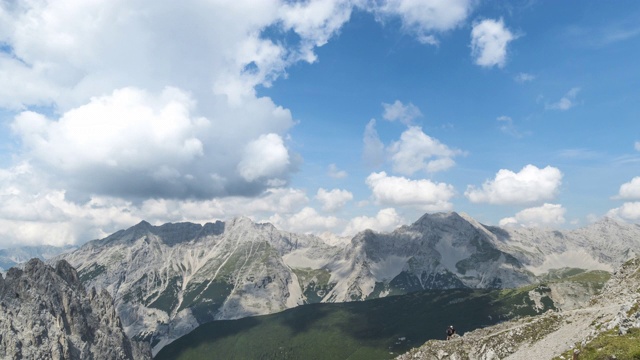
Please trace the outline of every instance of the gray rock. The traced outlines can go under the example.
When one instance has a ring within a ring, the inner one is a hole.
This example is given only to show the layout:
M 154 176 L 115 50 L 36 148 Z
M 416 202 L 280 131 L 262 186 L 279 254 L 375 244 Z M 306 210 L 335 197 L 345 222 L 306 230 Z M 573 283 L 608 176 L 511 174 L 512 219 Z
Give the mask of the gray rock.
M 126 359 L 151 359 L 150 345 L 131 341 L 126 337 L 114 307 L 112 298 L 107 291 L 96 292 L 95 288 L 87 292 L 79 280 L 77 272 L 64 260 L 59 261 L 53 269 L 35 257 L 24 265 L 24 270 L 13 268 L 8 271 L 5 279 L 0 274 L 0 358 L 7 359 Z

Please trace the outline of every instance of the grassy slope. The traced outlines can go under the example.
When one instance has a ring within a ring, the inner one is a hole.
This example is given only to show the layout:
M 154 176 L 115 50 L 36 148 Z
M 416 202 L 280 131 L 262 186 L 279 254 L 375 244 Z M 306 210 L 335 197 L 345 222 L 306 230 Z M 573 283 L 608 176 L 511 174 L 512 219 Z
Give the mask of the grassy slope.
M 431 339 L 443 339 L 446 327 L 452 323 L 461 333 L 513 317 L 537 314 L 527 293 L 538 287 L 533 285 L 519 289 L 501 290 L 449 290 L 427 291 L 360 302 L 306 305 L 275 314 L 228 321 L 217 321 L 204 324 L 166 347 L 157 354 L 156 359 L 333 359 L 385 359 L 392 358 Z M 609 277 L 579 275 L 577 279 L 572 272 L 572 280 L 591 284 L 604 282 Z M 546 307 L 543 311 L 553 308 L 552 302 L 545 302 Z
M 578 359 L 583 360 L 609 360 L 613 359 L 622 360 L 640 360 L 640 329 L 631 329 L 626 335 L 618 335 L 617 330 L 611 330 L 602 333 L 584 346 L 576 343 L 576 349 L 579 349 Z M 553 360 L 572 359 L 573 349 L 562 354 L 563 357 L 558 356 Z

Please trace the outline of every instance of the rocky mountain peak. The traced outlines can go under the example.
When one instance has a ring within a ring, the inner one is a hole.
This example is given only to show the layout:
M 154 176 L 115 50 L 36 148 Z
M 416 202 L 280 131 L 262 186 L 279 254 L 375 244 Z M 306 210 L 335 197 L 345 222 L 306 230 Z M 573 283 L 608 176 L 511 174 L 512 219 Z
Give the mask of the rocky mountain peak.
M 455 212 L 439 212 L 441 213 L 427 214 L 424 215 L 410 226 L 410 228 L 419 229 L 456 229 L 467 228 L 473 225 L 466 219 Z
M 417 220 L 416 223 L 431 223 L 438 222 L 438 223 L 446 221 L 456 221 L 463 218 L 457 213 L 455 212 L 440 212 L 436 213 L 427 213 Z
M 234 218 L 227 223 L 229 227 L 245 227 L 257 225 L 249 218 L 245 216 L 241 216 Z
M 111 296 L 105 290 L 98 294 L 94 289 L 88 294 L 80 282 L 76 270 L 65 261 L 59 261 L 54 268 L 37 259 L 33 259 L 26 263 L 23 270 L 13 268 L 8 271 L 5 279 L 0 274 L 0 358 L 55 359 L 151 359 L 151 354 L 148 345 L 130 341 L 125 335 L 114 308 Z
M 72 286 L 76 287 L 81 285 L 77 272 L 66 260 L 61 260 L 56 263 L 55 273 L 68 283 L 71 287 Z M 30 261 L 31 263 L 36 261 Z
M 613 218 L 605 216 L 599 220 L 590 225 L 585 228 L 587 229 L 591 229 L 603 231 L 606 230 L 617 229 L 636 228 L 640 227 L 639 225 L 622 222 Z

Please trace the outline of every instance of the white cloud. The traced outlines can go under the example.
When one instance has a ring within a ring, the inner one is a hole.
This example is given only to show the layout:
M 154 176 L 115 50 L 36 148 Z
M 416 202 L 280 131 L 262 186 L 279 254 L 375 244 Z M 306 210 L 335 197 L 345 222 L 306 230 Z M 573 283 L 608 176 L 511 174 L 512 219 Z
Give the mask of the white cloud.
M 389 232 L 406 223 L 406 221 L 398 214 L 394 208 L 386 208 L 380 210 L 375 217 L 359 216 L 350 220 L 342 234 L 344 236 L 352 236 L 359 232 L 369 229 L 379 232 Z
M 523 210 L 519 212 L 513 217 L 502 219 L 499 224 L 501 226 L 514 226 L 518 225 L 526 227 L 551 227 L 564 224 L 565 220 L 564 216 L 566 212 L 565 208 L 558 204 L 552 204 L 546 203 L 541 206 L 529 208 Z
M 349 20 L 351 13 L 354 4 L 350 1 L 336 0 L 310 0 L 312 1 L 301 2 L 285 3 L 280 12 L 283 24 L 286 29 L 292 29 L 303 38 L 303 43 L 299 51 L 300 57 L 309 62 L 315 62 L 316 56 L 313 52 L 314 47 L 326 44 L 331 37 L 341 28 L 343 24 Z
M 19 136 L 31 158 L 41 161 L 60 169 L 71 171 L 91 165 L 134 168 L 150 163 L 151 169 L 163 164 L 171 165 L 184 161 L 190 161 L 203 155 L 203 143 L 195 136 L 198 132 L 206 130 L 209 125 L 208 119 L 194 117 L 190 114 L 193 106 L 192 100 L 184 92 L 169 88 L 156 97 L 134 88 L 123 88 L 115 91 L 112 95 L 92 99 L 90 103 L 67 112 L 59 119 L 51 120 L 38 113 L 27 111 L 20 113 L 12 124 L 13 131 Z
M 338 210 L 344 207 L 347 203 L 353 199 L 353 194 L 346 190 L 337 189 L 327 190 L 320 188 L 317 192 L 316 198 L 322 203 L 322 209 L 325 211 L 333 212 Z
M 270 134 L 262 135 L 257 139 L 249 143 L 245 148 L 243 157 L 238 165 L 238 169 L 242 177 L 246 180 L 250 182 L 254 181 L 260 178 L 277 178 L 286 174 L 290 163 L 288 151 L 279 135 L 271 133 Z
M 640 200 L 640 176 L 634 178 L 629 182 L 625 183 L 620 187 L 618 196 L 616 198 L 628 200 Z
M 640 223 L 640 201 L 636 202 L 628 202 L 624 203 L 621 207 L 610 210 L 606 215 L 613 218 L 618 218 L 624 220 Z
M 304 233 L 310 233 L 319 234 L 327 231 L 331 231 L 344 224 L 341 220 L 334 216 L 322 216 L 318 214 L 316 210 L 310 207 L 305 207 L 299 212 L 289 216 L 284 216 L 277 214 L 269 218 L 268 221 L 280 229 L 293 232 Z
M 391 17 L 398 16 L 402 21 L 403 26 L 405 30 L 415 35 L 420 42 L 428 44 L 437 45 L 438 41 L 432 33 L 437 32 L 443 32 L 454 28 L 462 24 L 470 13 L 475 2 L 471 0 L 451 0 L 447 1 L 437 0 L 388 0 L 380 3 L 375 11 L 382 17 Z
M 370 174 L 366 179 L 366 183 L 369 187 L 376 202 L 383 205 L 390 206 L 409 206 L 424 211 L 448 211 L 452 209 L 451 199 L 455 194 L 453 186 L 445 183 L 435 183 L 427 179 L 417 180 L 413 180 L 402 177 L 389 176 L 384 172 Z
M 533 81 L 535 78 L 535 76 L 531 74 L 527 73 L 518 73 L 514 78 L 516 82 L 523 83 Z
M 344 178 L 348 176 L 348 174 L 346 171 L 338 169 L 337 165 L 332 163 L 328 167 L 328 175 L 333 178 L 338 179 Z
M 121 200 L 96 197 L 84 204 L 80 205 L 66 200 L 65 191 L 47 188 L 47 175 L 27 163 L 22 163 L 12 168 L 0 170 L 0 248 L 42 244 L 55 245 L 62 245 L 74 243 L 78 240 L 91 240 L 122 228 L 122 224 L 129 226 L 141 219 L 128 210 L 129 203 Z
M 476 64 L 485 67 L 490 67 L 495 66 L 502 67 L 506 64 L 507 50 L 508 43 L 518 38 L 505 27 L 502 19 L 498 20 L 486 19 L 475 24 L 471 32 L 471 53 Z
M 256 219 L 269 217 L 276 213 L 285 215 L 296 213 L 309 203 L 308 197 L 303 190 L 289 188 L 272 188 L 255 197 L 235 196 L 202 200 L 188 200 L 154 199 L 145 200 L 139 207 L 137 211 L 146 216 L 147 221 L 162 223 L 169 222 L 192 221 L 202 223 L 216 219 L 228 219 L 239 216 L 249 216 Z
M 220 102 L 215 120 L 196 116 L 196 103 L 186 92 L 173 88 L 167 88 L 157 95 L 135 88 L 121 88 L 109 95 L 92 98 L 89 103 L 65 112 L 57 119 L 50 119 L 38 113 L 27 111 L 20 113 L 12 124 L 12 130 L 22 143 L 22 157 L 43 168 L 57 185 L 67 189 L 67 196 L 87 199 L 93 194 L 134 198 L 158 197 L 183 198 L 258 193 L 266 188 L 271 176 L 286 179 L 293 168 L 290 163 L 289 154 L 279 135 L 270 131 L 285 132 L 293 123 L 290 112 L 276 106 L 267 98 L 248 100 L 243 108 L 231 108 Z
M 634 145 L 634 147 L 636 151 L 640 151 L 640 141 L 636 141 Z
M 380 139 L 377 132 L 375 128 L 376 123 L 375 119 L 371 119 L 367 125 L 366 124 L 363 140 L 363 159 L 366 164 L 370 166 L 378 166 L 384 162 L 385 153 L 384 152 L 384 145 Z
M 0 171 L 0 225 L 0 248 L 41 244 L 59 245 L 75 243 L 103 237 L 118 230 L 129 227 L 144 219 L 155 224 L 187 221 L 203 223 L 219 219 L 224 220 L 239 216 L 250 216 L 255 219 L 267 218 L 275 213 L 286 217 L 299 211 L 310 201 L 305 193 L 298 189 L 284 188 L 270 189 L 255 197 L 235 196 L 202 200 L 192 199 L 187 200 L 154 198 L 137 203 L 118 198 L 106 196 L 92 196 L 87 203 L 78 203 L 68 200 L 65 191 L 48 188 L 44 183 L 47 176 L 27 164 L 22 164 L 13 169 Z M 32 188 L 37 188 L 40 192 L 34 193 Z
M 488 180 L 483 184 L 481 190 L 470 184 L 464 194 L 471 202 L 478 203 L 503 204 L 520 204 L 533 203 L 541 201 L 553 199 L 559 190 L 563 175 L 559 169 L 550 166 L 540 169 L 533 165 L 527 165 L 521 171 L 517 173 L 504 169 L 500 169 L 493 180 Z
M 400 140 L 393 143 L 389 146 L 388 150 L 391 156 L 394 171 L 406 175 L 411 175 L 420 170 L 432 173 L 447 170 L 456 164 L 452 157 L 463 153 L 459 150 L 451 149 L 437 140 L 425 134 L 420 127 L 412 126 L 402 133 Z
M 383 114 L 383 118 L 390 121 L 399 121 L 404 124 L 408 125 L 411 124 L 414 119 L 423 116 L 419 109 L 411 103 L 405 105 L 397 99 L 393 104 L 383 103 L 384 112 Z
M 564 111 L 570 109 L 576 105 L 576 99 L 577 95 L 581 89 L 578 87 L 574 87 L 567 92 L 561 99 L 556 102 L 551 104 L 548 104 L 544 107 L 547 109 L 560 110 Z
M 192 1 L 177 3 L 152 1 L 128 2 L 66 0 L 54 3 L 36 0 L 16 6 L 3 6 L 3 20 L 7 20 L 6 32 L 0 35 L 13 49 L 12 59 L 5 59 L 12 67 L 2 67 L 0 71 L 16 91 L 2 93 L 2 102 L 16 105 L 55 102 L 65 110 L 87 102 L 90 96 L 100 95 L 125 86 L 139 87 L 155 92 L 167 85 L 193 90 L 197 97 L 210 93 L 211 85 L 232 78 L 251 94 L 253 85 L 269 82 L 280 73 L 286 62 L 287 50 L 268 39 L 260 38 L 259 30 L 278 21 L 278 3 L 274 1 L 243 1 L 207 3 Z M 241 72 L 250 63 L 257 65 L 257 71 L 247 74 Z M 24 82 L 25 78 L 35 80 L 38 87 Z M 223 92 L 230 96 L 233 91 Z

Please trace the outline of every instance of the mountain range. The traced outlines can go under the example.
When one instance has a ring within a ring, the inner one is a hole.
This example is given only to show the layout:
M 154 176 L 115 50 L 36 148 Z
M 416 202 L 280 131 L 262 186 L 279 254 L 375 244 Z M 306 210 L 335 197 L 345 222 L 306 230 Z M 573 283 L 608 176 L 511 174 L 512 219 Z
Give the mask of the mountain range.
M 581 229 L 566 231 L 485 226 L 463 214 L 439 213 L 425 215 L 411 225 L 403 226 L 390 233 L 361 232 L 348 241 L 326 241 L 319 237 L 282 231 L 269 224 L 257 224 L 246 218 L 203 224 L 181 223 L 156 226 L 142 222 L 128 229 L 119 231 L 106 238 L 89 242 L 75 251 L 60 256 L 77 268 L 80 279 L 86 286 L 106 289 L 112 296 L 126 333 L 134 339 L 150 341 L 155 354 L 166 345 L 202 324 L 213 320 L 234 319 L 277 312 L 304 304 L 358 301 L 408 293 L 428 289 L 493 288 L 512 288 L 532 283 L 551 269 L 566 267 L 609 271 L 640 252 L 640 226 L 606 219 Z

